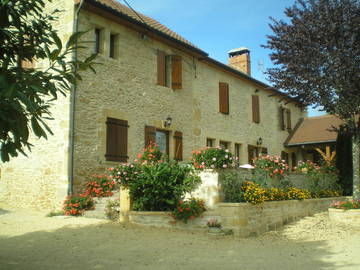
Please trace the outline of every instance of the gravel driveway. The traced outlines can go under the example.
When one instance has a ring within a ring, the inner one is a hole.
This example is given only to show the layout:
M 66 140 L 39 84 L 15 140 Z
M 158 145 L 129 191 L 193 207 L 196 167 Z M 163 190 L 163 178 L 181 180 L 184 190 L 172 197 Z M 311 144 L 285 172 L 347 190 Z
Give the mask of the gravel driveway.
M 334 269 L 360 269 L 360 231 L 330 223 L 326 213 L 317 214 L 287 226 L 281 231 L 267 233 L 259 237 L 243 239 L 232 236 L 212 236 L 202 232 L 177 231 L 169 229 L 146 228 L 128 225 L 124 226 L 106 221 L 86 218 L 62 217 L 45 217 L 45 213 L 34 212 L 22 210 L 9 210 L 0 207 L 0 269 L 48 270 L 57 269 L 113 269 L 130 270 L 145 269 L 168 270 L 185 269 L 189 270 L 236 269 L 247 270 L 274 269 L 278 270 L 299 269 L 309 270 Z

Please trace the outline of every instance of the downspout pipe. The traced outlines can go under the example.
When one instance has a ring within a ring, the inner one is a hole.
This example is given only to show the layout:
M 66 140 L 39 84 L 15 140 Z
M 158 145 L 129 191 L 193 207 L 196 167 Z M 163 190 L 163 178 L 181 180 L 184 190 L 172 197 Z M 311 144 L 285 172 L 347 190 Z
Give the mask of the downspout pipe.
M 69 126 L 70 124 L 69 137 L 69 146 L 68 169 L 68 175 L 69 179 L 68 188 L 68 195 L 72 195 L 73 193 L 74 173 L 74 145 L 75 123 L 75 105 L 76 97 L 77 83 L 73 84 L 72 85 L 70 96 L 70 121 Z M 78 32 L 79 24 L 79 14 L 82 7 L 84 3 L 84 0 L 80 0 L 79 4 L 76 10 L 75 9 L 73 24 L 73 33 L 74 33 Z M 75 49 L 72 55 L 72 61 L 76 62 L 77 60 L 77 49 Z

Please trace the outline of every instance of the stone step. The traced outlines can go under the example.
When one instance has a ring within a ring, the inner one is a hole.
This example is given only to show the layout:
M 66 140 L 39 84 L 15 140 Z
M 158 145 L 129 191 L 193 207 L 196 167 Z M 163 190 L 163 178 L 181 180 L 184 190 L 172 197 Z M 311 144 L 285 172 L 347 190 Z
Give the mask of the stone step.
M 95 209 L 86 211 L 85 212 L 83 216 L 87 218 L 107 219 L 106 215 L 105 214 L 106 204 L 107 206 L 108 201 L 118 199 L 119 197 L 119 192 L 114 192 L 114 195 L 110 197 L 96 198 L 94 198 L 95 205 Z

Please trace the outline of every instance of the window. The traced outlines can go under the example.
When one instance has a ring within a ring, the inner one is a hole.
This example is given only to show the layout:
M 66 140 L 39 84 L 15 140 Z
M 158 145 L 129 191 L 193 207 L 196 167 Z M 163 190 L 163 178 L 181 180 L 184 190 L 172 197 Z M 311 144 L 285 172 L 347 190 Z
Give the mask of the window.
M 127 157 L 128 131 L 128 123 L 126 120 L 122 120 L 113 118 L 107 118 L 106 125 L 107 128 L 106 133 L 106 152 L 105 157 L 107 161 L 112 161 L 127 162 L 128 156 Z
M 252 114 L 253 122 L 256 123 L 260 123 L 260 111 L 259 100 L 259 96 L 253 95 L 252 98 Z
M 102 30 L 98 28 L 95 28 L 95 53 L 99 53 L 103 52 L 101 50 L 102 34 Z
M 253 164 L 253 159 L 258 157 L 260 154 L 264 155 L 268 154 L 268 151 L 266 147 L 250 145 L 248 145 L 248 162 L 249 164 Z
M 280 108 L 280 113 L 279 111 L 280 117 L 279 116 L 280 122 L 280 128 L 281 130 L 285 130 L 285 127 L 289 132 L 292 128 L 291 119 L 291 111 L 292 110 L 281 107 Z
M 287 152 L 283 151 L 281 151 L 281 159 L 285 161 L 286 164 L 289 164 L 289 154 Z
M 109 56 L 112 58 L 117 58 L 116 47 L 117 49 L 117 42 L 118 36 L 115 34 L 110 34 L 110 39 Z
M 292 164 L 291 165 L 293 169 L 296 165 L 297 167 L 297 159 L 296 154 L 294 151 L 291 155 Z
M 229 149 L 229 144 L 231 143 L 224 141 L 220 141 L 219 144 L 220 147 L 224 149 Z
M 223 113 L 224 114 L 229 114 L 229 86 L 227 83 L 219 82 L 219 112 Z
M 240 144 L 236 143 L 235 143 L 234 147 L 234 151 L 235 159 L 237 164 L 240 164 Z
M 167 56 L 165 52 L 158 50 L 157 55 L 157 84 L 163 86 L 170 86 L 170 80 L 171 82 L 171 87 L 174 89 L 182 89 L 182 57 L 178 55 L 175 55 Z M 169 70 L 171 67 L 171 79 Z M 170 66 L 167 62 L 171 62 Z
M 209 147 L 214 147 L 215 145 L 215 140 L 210 138 L 207 138 L 206 141 L 206 146 Z
M 145 147 L 148 147 L 150 144 L 155 143 L 159 145 L 160 151 L 164 153 L 165 154 L 169 155 L 169 132 L 165 130 L 157 129 L 155 127 L 147 126 L 145 128 Z

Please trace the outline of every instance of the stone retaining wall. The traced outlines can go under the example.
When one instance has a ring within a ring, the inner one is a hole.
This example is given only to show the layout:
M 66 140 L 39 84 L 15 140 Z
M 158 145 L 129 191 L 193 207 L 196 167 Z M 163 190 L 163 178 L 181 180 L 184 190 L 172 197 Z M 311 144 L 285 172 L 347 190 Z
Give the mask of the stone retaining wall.
M 241 237 L 255 236 L 268 231 L 276 230 L 286 224 L 294 221 L 306 216 L 310 216 L 316 213 L 327 210 L 330 204 L 335 200 L 342 200 L 347 199 L 344 197 L 339 197 L 335 198 L 310 199 L 301 201 L 296 200 L 280 201 L 266 202 L 259 205 L 254 205 L 247 203 L 219 203 L 217 210 L 220 214 L 220 220 L 224 228 L 232 229 L 235 234 Z

